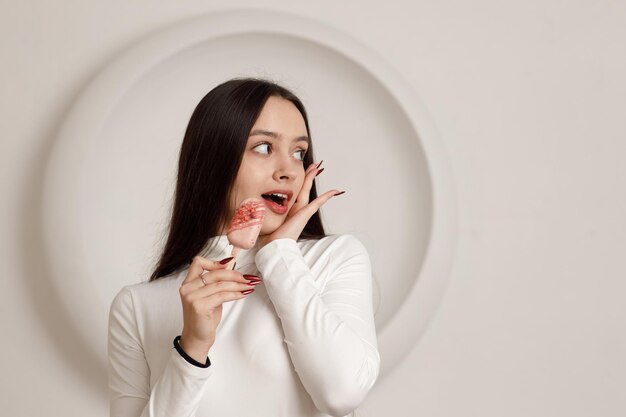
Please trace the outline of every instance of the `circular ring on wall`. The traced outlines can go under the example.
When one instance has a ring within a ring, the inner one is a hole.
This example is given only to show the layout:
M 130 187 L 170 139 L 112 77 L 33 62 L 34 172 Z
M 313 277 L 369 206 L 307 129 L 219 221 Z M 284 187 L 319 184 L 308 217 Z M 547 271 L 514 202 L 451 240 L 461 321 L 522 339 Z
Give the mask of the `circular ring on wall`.
M 256 10 L 241 10 L 215 13 L 187 21 L 157 33 L 142 41 L 117 58 L 98 75 L 73 105 L 58 134 L 46 170 L 42 211 L 43 234 L 52 270 L 51 277 L 61 296 L 60 302 L 71 307 L 74 314 L 69 315 L 81 331 L 87 345 L 104 360 L 106 343 L 102 332 L 93 333 L 93 329 L 105 329 L 108 309 L 112 296 L 98 288 L 114 271 L 99 263 L 97 256 L 115 250 L 110 246 L 93 246 L 95 241 L 107 240 L 107 229 L 98 228 L 98 223 L 87 216 L 92 204 L 106 204 L 86 197 L 82 190 L 92 188 L 94 175 L 99 175 L 100 184 L 121 184 L 125 178 L 111 178 L 110 173 L 98 172 L 97 159 L 123 157 L 110 150 L 108 139 L 114 137 L 124 123 L 112 122 L 122 114 L 133 114 L 135 103 L 129 92 L 141 94 L 144 101 L 154 100 L 154 89 L 139 86 L 166 76 L 158 72 L 173 59 L 210 59 L 210 50 L 221 41 L 227 43 L 231 51 L 249 45 L 250 41 L 274 43 L 283 48 L 303 49 L 339 73 L 347 66 L 365 89 L 374 91 L 380 86 L 379 96 L 389 95 L 391 125 L 406 122 L 414 142 L 410 151 L 420 155 L 423 169 L 414 180 L 423 182 L 424 207 L 421 213 L 428 225 L 413 232 L 423 243 L 420 250 L 383 241 L 401 259 L 418 258 L 418 266 L 411 266 L 410 279 L 401 298 L 396 297 L 393 303 L 385 305 L 385 291 L 381 290 L 383 307 L 388 308 L 385 320 L 377 324 L 382 378 L 401 362 L 423 334 L 445 291 L 452 262 L 456 237 L 456 200 L 451 173 L 444 148 L 425 108 L 417 98 L 410 85 L 376 53 L 349 36 L 325 24 L 297 15 Z M 132 200 L 123 200 L 106 208 L 115 216 L 124 217 Z M 377 233 L 359 233 L 356 225 L 354 234 L 364 239 L 368 248 L 380 244 Z M 374 271 L 378 286 L 385 283 L 385 270 Z M 412 207 L 401 215 L 409 220 Z M 134 277 L 122 277 L 122 281 L 130 284 Z M 174 147 L 163 154 L 175 155 Z M 354 80 L 345 78 L 341 81 L 347 85 Z M 322 61 L 332 55 L 336 61 Z M 316 143 L 316 152 L 323 147 Z M 367 180 L 375 184 L 376 177 Z M 207 66 L 217 64 L 206 61 Z

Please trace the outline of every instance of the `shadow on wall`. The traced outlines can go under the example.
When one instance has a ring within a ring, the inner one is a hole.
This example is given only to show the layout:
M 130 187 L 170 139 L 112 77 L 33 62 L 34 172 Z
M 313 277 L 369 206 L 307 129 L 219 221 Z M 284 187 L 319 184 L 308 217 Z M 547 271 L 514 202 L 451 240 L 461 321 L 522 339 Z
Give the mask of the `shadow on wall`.
M 32 166 L 26 188 L 29 192 L 22 203 L 21 216 L 19 220 L 22 239 L 19 243 L 21 256 L 19 260 L 25 273 L 22 281 L 31 300 L 31 305 L 43 324 L 42 328 L 49 343 L 27 352 L 26 355 L 34 354 L 43 349 L 54 349 L 67 365 L 69 370 L 78 375 L 88 384 L 97 400 L 102 400 L 102 394 L 107 392 L 108 386 L 106 365 L 86 341 L 85 329 L 78 328 L 74 316 L 84 313 L 74 308 L 65 298 L 51 276 L 54 272 L 43 234 L 42 219 L 42 205 L 46 164 L 62 119 L 60 114 L 55 120 L 56 125 L 43 130 L 42 136 L 51 139 L 41 142 L 47 145 L 41 152 L 37 163 Z M 61 278 L 67 280 L 69 285 L 80 285 L 80 280 L 89 280 L 89 277 L 66 277 Z M 103 330 L 99 328 L 89 329 L 92 336 Z M 66 253 L 67 257 L 78 256 L 78 254 Z M 78 96 L 77 92 L 68 96 Z M 70 105 L 61 105 L 62 109 Z M 69 98 L 68 102 L 75 101 Z

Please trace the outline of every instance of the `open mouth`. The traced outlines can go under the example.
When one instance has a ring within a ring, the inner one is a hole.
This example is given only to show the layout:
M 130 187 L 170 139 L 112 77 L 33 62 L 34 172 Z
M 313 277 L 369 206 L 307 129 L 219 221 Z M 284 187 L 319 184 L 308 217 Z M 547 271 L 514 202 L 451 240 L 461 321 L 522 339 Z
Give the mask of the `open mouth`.
M 272 201 L 277 204 L 282 206 L 286 206 L 287 204 L 287 195 L 278 193 L 270 193 L 268 194 L 264 194 L 263 193 L 262 198 L 267 200 Z

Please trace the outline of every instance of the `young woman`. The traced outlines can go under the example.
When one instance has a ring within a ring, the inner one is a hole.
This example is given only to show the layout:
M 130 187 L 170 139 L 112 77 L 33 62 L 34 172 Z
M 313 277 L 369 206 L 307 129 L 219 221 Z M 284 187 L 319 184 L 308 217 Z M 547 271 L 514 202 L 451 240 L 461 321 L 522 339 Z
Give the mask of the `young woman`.
M 317 209 L 340 192 L 334 189 L 317 196 L 314 180 L 324 169 L 314 159 L 306 110 L 298 98 L 285 88 L 263 79 L 237 78 L 218 85 L 201 100 L 192 115 L 181 146 L 175 199 L 167 241 L 150 281 L 123 287 L 110 305 L 108 351 L 111 416 L 215 417 L 348 416 L 364 399 L 378 377 L 380 363 L 372 307 L 372 275 L 367 249 L 353 235 L 326 235 Z M 249 197 L 263 198 L 267 212 L 256 245 L 232 258 L 226 231 L 238 203 Z

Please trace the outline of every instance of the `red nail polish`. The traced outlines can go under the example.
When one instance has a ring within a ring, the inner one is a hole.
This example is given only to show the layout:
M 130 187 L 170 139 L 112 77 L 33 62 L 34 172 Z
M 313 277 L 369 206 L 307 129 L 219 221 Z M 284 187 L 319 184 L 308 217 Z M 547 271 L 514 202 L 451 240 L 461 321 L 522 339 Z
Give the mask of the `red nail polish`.
M 323 169 L 320 169 L 316 175 L 317 176 L 323 172 L 325 168 L 321 168 Z
M 229 257 L 224 259 L 218 262 L 223 265 L 228 263 L 229 262 L 233 259 L 235 258 L 233 257 Z
M 249 274 L 243 274 L 243 277 L 247 279 L 248 280 L 261 280 L 261 277 L 255 275 Z
M 249 284 L 251 285 L 255 285 L 255 286 L 263 282 L 260 280 L 249 280 Z
M 347 191 L 342 191 L 340 192 L 333 195 L 336 196 L 346 193 L 345 192 Z
M 321 167 L 321 165 L 323 161 L 324 160 L 320 161 L 317 165 L 316 167 L 318 170 L 320 165 Z
M 248 289 L 250 290 L 241 291 L 242 294 L 246 295 L 251 293 L 255 290 L 253 289 Z

